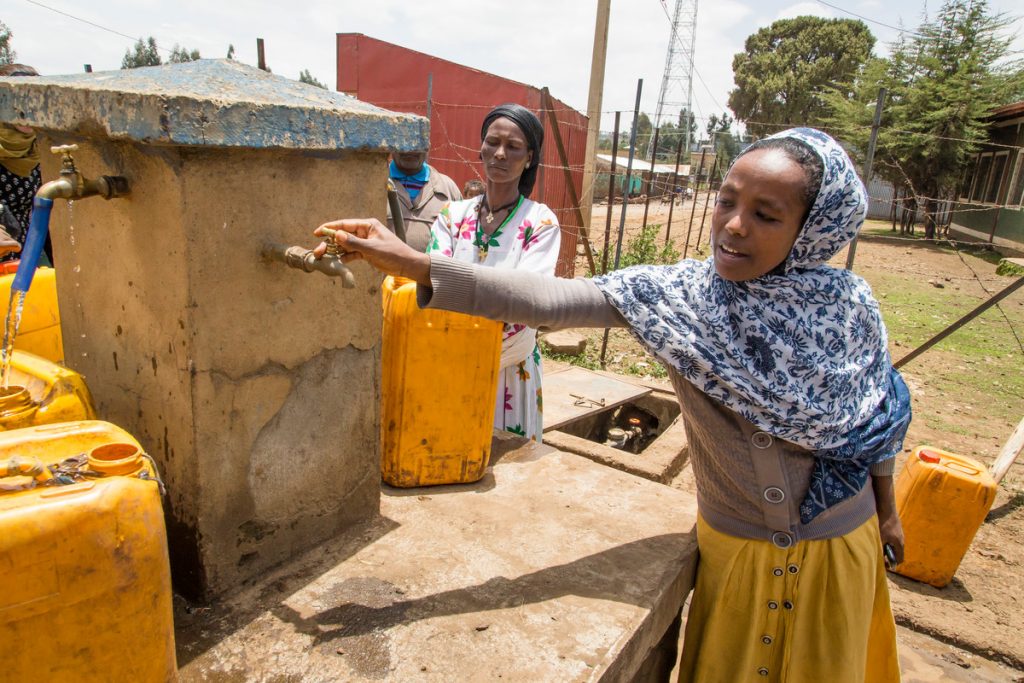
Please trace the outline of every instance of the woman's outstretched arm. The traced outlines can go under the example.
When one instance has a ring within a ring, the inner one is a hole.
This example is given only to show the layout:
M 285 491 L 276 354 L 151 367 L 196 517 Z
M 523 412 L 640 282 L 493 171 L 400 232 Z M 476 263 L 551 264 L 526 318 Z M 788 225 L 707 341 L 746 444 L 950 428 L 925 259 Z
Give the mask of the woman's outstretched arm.
M 521 323 L 538 328 L 559 329 L 569 327 L 623 327 L 625 322 L 592 281 L 581 279 L 572 280 L 526 272 L 482 267 L 457 262 L 443 256 L 422 254 L 406 245 L 375 219 L 353 219 L 327 223 L 317 228 L 316 235 L 333 238 L 344 252 L 343 261 L 363 260 L 384 273 L 413 279 L 420 287 L 418 298 L 421 307 L 449 310 L 504 321 Z M 323 245 L 317 251 L 323 253 Z

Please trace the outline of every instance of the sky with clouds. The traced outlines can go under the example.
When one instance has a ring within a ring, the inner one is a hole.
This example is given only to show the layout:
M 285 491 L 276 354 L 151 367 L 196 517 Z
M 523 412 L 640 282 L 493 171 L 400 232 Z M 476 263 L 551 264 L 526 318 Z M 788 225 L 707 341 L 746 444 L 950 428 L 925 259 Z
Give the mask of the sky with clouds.
M 161 47 L 169 50 L 175 43 L 200 51 L 203 57 L 225 57 L 229 43 L 236 47 L 235 59 L 256 64 L 256 37 L 264 37 L 268 64 L 275 73 L 295 78 L 303 68 L 334 89 L 336 74 L 335 33 L 358 32 L 532 85 L 549 87 L 556 97 L 585 112 L 596 12 L 596 0 L 476 0 L 472 2 L 448 0 L 308 0 L 288 2 L 273 0 L 112 0 L 89 3 L 71 0 L 3 0 L 0 18 L 11 30 L 19 60 L 49 74 L 80 72 L 86 62 L 96 70 L 117 69 L 131 40 L 121 36 L 154 36 Z M 941 5 L 933 0 L 831 0 L 826 4 L 810 0 L 702 0 L 698 9 L 693 98 L 695 111 L 701 119 L 725 109 L 729 90 L 733 88 L 731 62 L 748 35 L 778 19 L 808 14 L 826 17 L 850 16 L 830 5 L 889 25 L 915 29 L 925 11 L 933 12 Z M 671 0 L 612 0 L 603 110 L 632 110 L 638 77 L 644 79 L 641 109 L 654 115 L 670 33 Z M 898 32 L 875 23 L 867 23 L 878 40 L 875 53 L 883 54 Z M 989 0 L 994 11 L 1014 11 L 1019 0 Z M 602 116 L 602 128 L 611 128 L 611 113 Z M 1024 50 L 1024 39 L 1018 35 L 1014 46 Z

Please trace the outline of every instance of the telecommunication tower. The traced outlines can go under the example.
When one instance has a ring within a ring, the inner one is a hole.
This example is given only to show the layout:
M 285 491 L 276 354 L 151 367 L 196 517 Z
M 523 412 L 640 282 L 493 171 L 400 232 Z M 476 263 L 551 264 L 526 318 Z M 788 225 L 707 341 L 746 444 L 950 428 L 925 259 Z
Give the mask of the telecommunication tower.
M 693 71 L 697 16 L 697 0 L 676 0 L 671 20 L 672 24 L 661 87 L 653 124 L 655 128 L 661 125 L 663 116 L 668 112 L 678 112 L 682 107 L 686 107 L 687 119 L 685 123 L 686 139 L 685 150 L 688 155 L 690 148 L 690 128 L 693 115 L 692 107 Z M 665 0 L 660 0 L 664 10 L 668 15 L 668 8 Z M 654 149 L 648 151 L 648 159 L 653 159 Z

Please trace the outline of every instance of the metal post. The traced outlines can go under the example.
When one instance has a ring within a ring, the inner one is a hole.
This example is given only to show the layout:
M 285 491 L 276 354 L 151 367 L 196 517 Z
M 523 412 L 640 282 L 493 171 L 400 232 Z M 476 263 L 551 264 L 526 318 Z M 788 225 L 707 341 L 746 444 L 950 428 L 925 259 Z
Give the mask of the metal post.
M 863 173 L 863 180 L 866 193 L 870 184 L 873 161 L 884 100 L 887 90 L 883 87 L 879 89 L 869 143 Z M 856 252 L 858 236 L 855 235 L 850 244 L 848 250 L 845 267 L 848 271 L 852 269 Z
M 710 202 L 712 179 L 715 175 L 718 169 L 718 164 L 720 156 L 717 153 L 711 172 L 708 177 L 708 184 L 703 213 L 696 244 L 696 251 L 700 254 L 700 248 L 708 207 Z
M 630 139 L 630 144 L 626 174 L 626 186 L 623 196 L 623 205 L 620 217 L 619 233 L 617 238 L 616 253 L 614 264 L 615 270 L 619 267 L 626 215 L 628 207 L 629 197 L 631 185 L 631 179 L 632 163 L 634 159 L 639 111 L 643 83 L 643 79 L 638 79 L 636 98 L 631 132 Z
M 646 191 L 646 197 L 642 222 L 642 229 L 646 229 L 652 187 L 654 178 L 654 169 L 657 159 L 657 147 L 660 128 L 656 127 L 654 130 L 652 144 L 655 150 L 650 162 L 651 167 L 649 173 L 648 181 Z
M 426 114 L 426 117 L 429 123 L 431 119 L 432 103 L 433 73 L 429 71 L 427 82 Z
M 691 212 L 686 239 L 684 246 L 683 259 L 687 255 L 690 237 L 692 232 L 692 227 L 695 211 L 697 194 L 699 187 L 700 176 L 703 170 L 703 166 L 705 159 L 706 149 L 702 149 L 697 171 L 694 176 L 696 181 L 693 193 L 693 200 L 691 206 Z
M 678 145 L 674 172 L 672 178 L 672 188 L 670 206 L 667 221 L 665 241 L 667 247 L 670 242 L 670 234 L 672 222 L 675 196 L 674 190 L 678 182 L 678 175 L 681 156 L 683 145 L 683 139 L 681 138 Z
M 615 185 L 615 179 L 617 164 L 618 141 L 619 137 L 621 112 L 616 111 L 615 116 L 612 149 L 612 158 L 610 170 L 606 218 L 602 259 L 602 273 L 608 273 L 608 261 L 610 250 L 611 222 L 614 203 Z M 609 333 L 609 329 L 605 328 L 603 335 L 600 356 L 600 366 L 604 370 Z
M 992 225 L 988 239 L 988 242 L 990 245 L 994 243 L 994 237 L 998 227 L 1001 210 L 1002 206 L 996 206 L 995 208 Z
M 257 50 L 258 68 L 265 71 L 267 70 L 265 56 L 264 43 L 264 39 L 260 38 L 257 38 Z
M 601 111 L 607 49 L 610 8 L 610 0 L 598 0 L 587 110 L 588 124 L 580 202 L 584 223 L 583 227 L 588 233 L 591 228 L 595 177 L 595 159 L 600 129 Z
M 608 260 L 610 252 L 610 234 L 612 216 L 614 203 L 615 185 L 615 178 L 617 167 L 617 160 L 618 142 L 620 131 L 620 120 L 621 112 L 615 111 L 614 129 L 612 147 L 612 158 L 609 179 L 609 188 L 607 202 L 606 221 L 604 237 L 604 245 L 602 257 L 602 273 L 608 273 Z

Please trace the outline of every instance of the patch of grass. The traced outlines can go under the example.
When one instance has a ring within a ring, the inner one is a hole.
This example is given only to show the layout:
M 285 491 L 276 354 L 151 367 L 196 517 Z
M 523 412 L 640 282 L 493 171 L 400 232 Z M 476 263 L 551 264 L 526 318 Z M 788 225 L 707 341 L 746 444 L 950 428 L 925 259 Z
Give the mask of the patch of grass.
M 1013 276 L 1015 277 L 1024 276 L 1024 267 L 1017 265 L 1002 258 L 996 270 L 996 274 L 1006 276 Z
M 558 362 L 567 363 L 576 366 L 592 370 L 599 370 L 601 369 L 598 357 L 592 353 L 592 344 L 588 344 L 583 354 L 576 355 L 557 353 L 553 352 L 547 343 L 540 341 L 540 347 L 543 357 Z
M 659 379 L 664 379 L 668 377 L 668 372 L 662 363 L 652 359 L 649 361 L 641 361 L 628 365 L 622 370 L 625 374 L 642 377 L 651 377 Z

